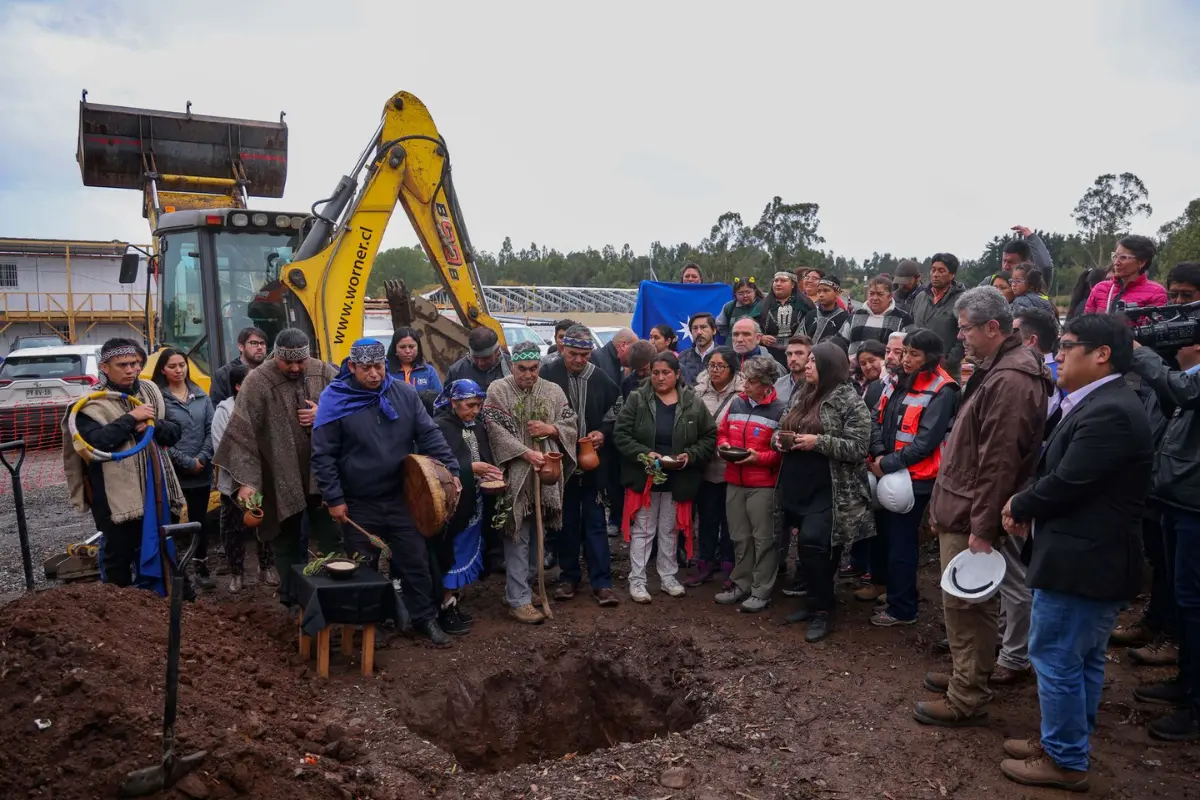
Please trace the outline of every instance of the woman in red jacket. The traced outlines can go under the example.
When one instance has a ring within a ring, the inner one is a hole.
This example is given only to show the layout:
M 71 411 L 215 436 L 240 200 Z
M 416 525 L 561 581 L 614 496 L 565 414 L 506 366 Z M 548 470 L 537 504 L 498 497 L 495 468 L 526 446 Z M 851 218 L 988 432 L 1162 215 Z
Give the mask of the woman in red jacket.
M 773 386 L 776 372 L 775 361 L 767 356 L 756 356 L 743 361 L 744 390 L 733 401 L 718 427 L 717 440 L 718 457 L 724 448 L 743 448 L 750 454 L 739 461 L 729 463 L 725 472 L 728 524 L 735 551 L 735 566 L 729 577 L 733 586 L 715 596 L 716 603 L 726 605 L 741 604 L 740 609 L 751 614 L 768 607 L 777 572 L 777 551 L 774 521 L 774 492 L 781 456 L 771 448 L 771 440 L 784 410 L 784 404 L 778 399 Z

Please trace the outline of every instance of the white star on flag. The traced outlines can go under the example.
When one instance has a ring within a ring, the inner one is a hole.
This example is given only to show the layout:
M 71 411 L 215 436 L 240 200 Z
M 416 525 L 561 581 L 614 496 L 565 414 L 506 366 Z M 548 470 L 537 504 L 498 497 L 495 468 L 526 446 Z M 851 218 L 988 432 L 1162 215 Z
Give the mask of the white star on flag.
M 676 329 L 675 333 L 679 334 L 678 338 L 678 342 L 682 343 L 684 339 L 691 340 L 691 335 L 686 320 L 680 320 L 680 327 Z

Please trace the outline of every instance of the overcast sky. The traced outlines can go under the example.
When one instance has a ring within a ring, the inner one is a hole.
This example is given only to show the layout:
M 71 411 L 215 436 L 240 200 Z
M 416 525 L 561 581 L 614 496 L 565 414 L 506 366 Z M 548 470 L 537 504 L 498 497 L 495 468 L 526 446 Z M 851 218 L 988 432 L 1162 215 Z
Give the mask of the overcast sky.
M 302 210 L 329 193 L 374 131 L 384 102 L 401 88 L 424 99 L 449 146 L 460 199 L 476 247 L 495 252 L 507 234 L 518 249 L 532 241 L 563 250 L 629 243 L 642 254 L 653 240 L 697 243 L 724 211 L 738 211 L 751 224 L 772 196 L 820 204 L 820 230 L 836 253 L 862 258 L 874 251 L 921 256 L 947 249 L 969 258 L 1012 224 L 1071 231 L 1070 210 L 1099 173 L 1133 171 L 1146 182 L 1156 214 L 1136 228 L 1151 233 L 1200 193 L 1200 3 L 1177 2 L 823 3 L 608 2 L 599 4 L 511 2 L 330 2 L 255 0 L 235 5 L 171 0 L 0 1 L 0 236 L 148 241 L 137 192 L 83 187 L 74 157 L 81 89 L 92 102 L 182 111 L 190 99 L 195 113 L 273 120 L 285 109 L 291 137 L 286 198 L 259 202 L 258 207 Z M 384 243 L 389 246 L 416 243 L 403 213 L 396 214 Z

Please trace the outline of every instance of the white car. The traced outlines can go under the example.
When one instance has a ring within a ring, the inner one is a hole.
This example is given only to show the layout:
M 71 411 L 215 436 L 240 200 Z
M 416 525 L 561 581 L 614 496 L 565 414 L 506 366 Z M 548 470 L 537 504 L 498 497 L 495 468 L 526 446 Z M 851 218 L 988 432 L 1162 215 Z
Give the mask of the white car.
M 531 342 L 537 345 L 543 358 L 548 354 L 549 346 L 544 340 L 533 328 L 525 324 L 503 322 L 502 326 L 506 343 L 510 351 L 518 344 L 524 342 Z
M 622 328 L 609 326 L 600 326 L 591 328 L 593 336 L 597 343 L 597 347 L 603 347 L 609 343 Z
M 5 439 L 24 438 L 29 449 L 51 445 L 60 440 L 59 425 L 65 408 L 80 397 L 93 391 L 99 380 L 99 344 L 50 347 L 25 348 L 11 352 L 0 366 L 0 431 Z

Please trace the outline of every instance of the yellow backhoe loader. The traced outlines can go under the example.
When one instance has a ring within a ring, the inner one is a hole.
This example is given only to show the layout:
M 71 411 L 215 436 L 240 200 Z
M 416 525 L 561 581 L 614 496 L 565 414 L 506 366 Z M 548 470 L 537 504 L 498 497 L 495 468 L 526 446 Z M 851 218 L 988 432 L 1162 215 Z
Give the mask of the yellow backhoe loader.
M 306 214 L 251 209 L 250 197 L 282 198 L 286 181 L 288 129 L 281 113 L 279 122 L 262 122 L 191 114 L 148 110 L 88 103 L 86 91 L 81 101 L 77 158 L 85 186 L 135 189 L 143 192 L 143 214 L 152 229 L 154 247 L 146 280 L 147 295 L 157 277 L 158 319 L 146 319 L 150 348 L 166 345 L 182 348 L 191 358 L 193 379 L 206 388 L 212 371 L 237 355 L 236 335 L 251 324 L 267 331 L 269 347 L 280 329 L 297 326 L 311 333 L 316 356 L 338 365 L 362 332 L 365 290 L 382 238 L 397 203 L 402 205 L 463 324 L 441 315 L 432 303 L 403 291 L 389 291 L 393 319 L 423 330 L 425 355 L 442 374 L 466 349 L 466 329 L 486 325 L 504 340 L 501 325 L 489 314 L 453 183 L 448 150 L 423 102 L 404 91 L 387 101 L 378 127 L 350 172 L 341 178 L 331 196 L 313 204 Z M 136 282 L 140 259 L 133 251 L 122 261 L 122 282 Z

